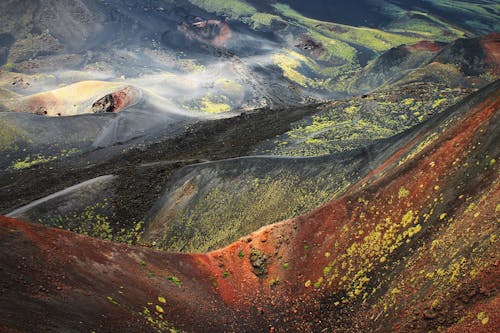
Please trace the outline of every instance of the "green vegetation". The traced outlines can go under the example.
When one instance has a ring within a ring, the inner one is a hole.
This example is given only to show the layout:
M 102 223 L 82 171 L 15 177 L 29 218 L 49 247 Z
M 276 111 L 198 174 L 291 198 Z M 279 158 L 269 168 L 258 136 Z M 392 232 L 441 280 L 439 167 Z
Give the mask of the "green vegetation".
M 201 101 L 202 107 L 201 105 L 201 109 L 203 112 L 212 113 L 220 113 L 227 112 L 231 110 L 231 106 L 228 104 L 221 102 L 223 101 L 227 101 L 227 98 L 224 96 L 216 97 L 218 96 L 209 95 L 204 97 Z
M 500 31 L 500 24 L 498 20 L 498 11 L 499 13 L 498 3 L 494 1 L 483 1 L 479 4 L 473 1 L 439 0 L 426 0 L 440 9 L 456 13 L 456 15 L 463 15 L 468 18 L 462 23 L 469 27 L 482 31 L 486 33 L 490 31 Z
M 303 74 L 304 71 L 314 73 L 321 73 L 320 67 L 316 62 L 301 54 L 292 50 L 285 49 L 278 53 L 275 53 L 273 58 L 274 64 L 278 66 L 283 72 L 284 77 L 304 87 L 319 88 L 328 88 L 328 82 L 332 79 L 328 78 L 323 78 L 321 74 L 314 77 L 309 77 Z
M 264 27 L 269 27 L 273 21 L 282 21 L 281 16 L 263 12 L 258 12 L 254 7 L 242 0 L 190 0 L 190 2 L 200 7 L 209 12 L 215 13 L 234 20 L 240 20 L 249 25 L 255 30 Z
M 196 112 L 202 112 L 214 114 L 223 113 L 231 111 L 232 107 L 232 101 L 240 99 L 235 96 L 237 95 L 232 95 L 230 91 L 226 91 L 228 94 L 224 94 L 221 90 L 221 94 L 207 93 L 204 97 L 191 100 L 187 100 L 183 105 L 184 108 L 192 110 Z M 237 86 L 233 86 L 234 89 Z
M 25 131 L 16 127 L 5 121 L 0 120 L 0 151 L 10 150 L 14 151 L 18 149 L 18 144 L 22 142 L 30 141 L 28 138 L 28 133 Z
M 268 283 L 271 288 L 278 285 L 280 282 L 280 278 L 278 277 L 277 277 L 270 279 L 268 282 Z
M 225 183 L 200 191 L 195 200 L 185 209 L 177 213 L 175 218 L 170 221 L 168 227 L 156 241 L 157 247 L 171 251 L 204 252 L 226 245 L 244 235 L 248 234 L 262 226 L 290 218 L 311 210 L 330 200 L 349 184 L 344 178 L 346 170 L 342 169 L 323 176 L 304 179 L 293 173 L 282 172 L 277 176 L 269 176 L 262 179 L 242 175 L 238 181 Z M 242 258 L 246 255 L 241 251 L 238 256 Z M 238 191 L 233 190 L 238 187 Z
M 398 198 L 400 199 L 405 198 L 411 193 L 403 186 L 401 186 L 398 193 Z
M 109 212 L 110 206 L 105 198 L 104 201 L 96 203 L 81 210 L 76 210 L 63 215 L 57 215 L 49 217 L 45 219 L 39 219 L 39 223 L 53 227 L 65 229 L 74 232 L 89 236 L 127 244 L 136 244 L 139 240 L 143 231 L 143 221 L 134 222 L 127 228 L 120 228 L 112 225 L 106 212 Z
M 455 90 L 439 85 L 428 83 L 428 88 L 421 89 L 417 99 L 411 84 L 397 90 L 382 90 L 373 94 L 372 98 L 366 99 L 357 97 L 332 103 L 323 107 L 316 115 L 293 124 L 292 129 L 284 134 L 272 140 L 273 147 L 258 151 L 267 154 L 291 156 L 314 156 L 325 155 L 355 149 L 375 140 L 390 137 L 424 121 L 433 114 L 441 112 L 467 94 L 467 90 Z
M 274 63 L 281 68 L 285 77 L 303 87 L 343 92 L 348 91 L 353 74 L 360 70 L 359 57 L 359 49 L 369 49 L 380 54 L 394 47 L 404 44 L 413 44 L 423 40 L 435 40 L 448 41 L 465 36 L 466 32 L 439 19 L 429 14 L 415 11 L 411 12 L 400 11 L 398 20 L 386 30 L 363 27 L 358 27 L 322 21 L 306 17 L 284 4 L 274 4 L 275 12 L 271 13 L 258 12 L 254 7 L 242 0 L 223 1 L 219 0 L 191 0 L 191 2 L 209 11 L 226 16 L 231 19 L 238 19 L 256 29 L 270 26 L 273 21 L 283 21 L 297 29 L 304 31 L 304 36 L 313 40 L 321 46 L 313 54 L 301 54 L 288 50 L 276 53 L 273 58 Z M 226 112 L 231 109 L 232 105 L 226 101 L 214 101 L 211 96 L 207 96 L 198 102 L 199 106 L 192 107 L 205 112 L 214 113 Z M 309 145 L 317 145 L 326 144 L 321 139 L 305 139 Z M 319 67 L 313 58 L 323 62 Z M 467 5 L 463 4 L 464 9 L 471 10 Z
M 334 280 L 340 280 L 338 284 L 347 290 L 347 297 L 342 300 L 345 302 L 363 294 L 367 297 L 366 291 L 367 285 L 370 280 L 369 273 L 373 270 L 375 266 L 372 262 L 385 262 L 388 255 L 392 253 L 409 239 L 413 237 L 421 231 L 422 227 L 418 224 L 419 218 L 412 210 L 408 210 L 402 217 L 380 217 L 376 228 L 371 231 L 358 241 L 354 242 L 343 254 L 333 259 L 323 270 L 324 276 L 331 286 Z M 320 286 L 323 282 L 323 278 L 319 278 L 314 286 Z M 353 233 L 354 231 L 347 228 L 342 232 L 348 232 Z M 357 234 L 364 235 L 364 231 L 360 230 Z M 359 262 L 363 262 L 362 266 Z
M 177 286 L 179 287 L 182 286 L 182 283 L 180 279 L 174 276 L 168 276 L 167 279 L 168 280 L 173 283 Z
M 485 312 L 480 312 L 477 314 L 477 318 L 481 323 L 481 324 L 485 325 L 489 322 L 489 318 L 486 314 Z
M 297 83 L 302 86 L 305 87 L 312 84 L 310 83 L 314 82 L 309 78 L 300 73 L 297 69 L 301 66 L 301 63 L 296 59 L 292 57 L 281 54 L 274 54 L 274 63 L 279 66 L 282 70 L 285 77 L 290 80 Z
M 343 59 L 344 61 L 351 62 L 355 59 L 356 53 L 355 49 L 347 44 L 339 40 L 336 40 L 327 35 L 323 30 L 316 27 L 318 24 L 323 22 L 307 18 L 292 9 L 287 5 L 281 4 L 276 4 L 275 7 L 283 16 L 293 19 L 298 26 L 306 30 L 314 40 L 322 43 L 327 53 L 320 58 L 324 60 L 328 61 L 336 59 Z
M 261 27 L 262 26 L 269 26 L 271 25 L 273 21 L 280 21 L 282 20 L 279 16 L 267 13 L 263 13 L 259 12 L 254 14 L 249 18 L 249 21 L 252 25 L 253 29 L 257 29 Z
M 232 19 L 237 19 L 244 16 L 251 16 L 257 13 L 257 10 L 252 6 L 243 1 L 239 0 L 188 0 L 193 4 L 198 6 L 209 12 L 217 13 L 217 14 L 226 16 Z
M 437 108 L 446 102 L 448 100 L 445 98 L 440 98 L 442 99 L 438 99 L 433 102 L 432 107 L 433 109 Z
M 323 277 L 319 277 L 317 281 L 313 284 L 313 287 L 316 289 L 320 288 L 322 283 L 323 283 Z
M 6 71 L 10 71 L 14 70 L 16 65 L 11 61 L 10 61 L 6 63 L 1 67 Z
M 23 160 L 18 160 L 14 162 L 11 167 L 12 169 L 19 170 L 32 167 L 39 164 L 46 163 L 70 156 L 78 153 L 80 151 L 75 148 L 71 149 L 63 149 L 60 154 L 47 157 L 43 156 L 44 155 L 38 154 L 33 157 L 28 156 Z
M 452 26 L 429 14 L 421 12 L 412 12 L 407 14 L 409 18 L 405 20 L 399 20 L 389 26 L 390 31 L 396 33 L 407 33 L 418 34 L 423 39 L 435 40 L 448 42 L 465 36 L 465 32 Z
M 56 160 L 58 156 L 44 157 L 39 154 L 32 158 L 28 156 L 23 160 L 19 160 L 13 163 L 11 168 L 18 170 L 22 169 L 29 168 L 38 164 L 45 163 Z
M 111 304 L 118 305 L 119 303 L 112 298 L 114 297 L 108 296 L 106 298 Z
M 182 332 L 175 328 L 166 320 L 165 315 L 165 311 L 164 304 L 166 303 L 164 297 L 158 297 L 158 302 L 162 304 L 154 304 L 150 302 L 146 305 L 149 307 L 143 307 L 143 310 L 139 313 L 142 317 L 146 319 L 146 324 L 154 329 L 159 332 L 178 333 Z
M 305 17 L 292 9 L 288 5 L 280 4 L 276 4 L 275 7 L 281 14 L 296 21 L 296 23 L 306 29 L 312 38 L 323 43 L 328 52 L 327 60 L 331 57 L 336 57 L 352 63 L 356 56 L 356 50 L 351 45 L 357 45 L 365 47 L 375 51 L 381 52 L 402 44 L 414 43 L 422 39 L 405 35 L 393 33 L 371 28 L 357 27 L 321 21 Z

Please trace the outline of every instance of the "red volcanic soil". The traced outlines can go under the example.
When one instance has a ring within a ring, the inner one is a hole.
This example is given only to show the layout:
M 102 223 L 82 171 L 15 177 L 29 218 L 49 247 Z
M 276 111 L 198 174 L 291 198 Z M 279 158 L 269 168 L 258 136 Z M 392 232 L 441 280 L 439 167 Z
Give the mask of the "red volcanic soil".
M 207 271 L 203 270 L 199 255 L 167 254 L 143 248 L 136 248 L 90 238 L 56 229 L 51 229 L 6 218 L 1 218 L 0 235 L 2 247 L 0 259 L 2 265 L 0 290 L 2 294 L 0 305 L 2 316 L 0 331 L 8 329 L 32 332 L 35 327 L 37 332 L 68 330 L 87 332 L 95 331 L 106 332 L 156 332 L 159 327 L 170 327 L 169 321 L 182 322 L 182 327 L 198 331 L 220 329 L 228 330 L 238 317 L 233 310 L 228 309 L 213 287 Z M 176 285 L 168 277 L 179 277 L 181 285 Z M 165 304 L 158 298 L 165 297 Z
M 240 331 L 245 332 L 426 332 L 430 331 L 465 332 L 494 332 L 500 325 L 498 289 L 500 278 L 499 262 L 498 221 L 500 187 L 498 175 L 500 86 L 499 82 L 482 90 L 453 108 L 395 139 L 392 147 L 374 161 L 378 166 L 359 183 L 352 186 L 343 196 L 308 214 L 263 228 L 225 248 L 205 254 L 171 254 L 94 239 L 64 231 L 4 218 L 0 218 L 0 310 L 3 316 L 0 329 L 24 332 L 66 331 L 129 332 L 168 331 L 172 328 L 196 332 Z
M 114 112 L 118 112 L 120 111 L 134 102 L 138 97 L 138 92 L 132 87 L 128 86 L 124 88 L 114 92 L 110 95 L 112 95 L 115 102 L 115 105 Z
M 482 38 L 481 38 L 480 42 L 483 49 L 487 56 L 486 61 L 490 68 L 491 73 L 495 75 L 500 75 L 500 33 L 492 33 Z
M 420 42 L 410 45 L 406 46 L 409 51 L 427 51 L 436 53 L 440 51 L 445 45 L 445 44 L 435 42 L 431 41 L 420 41 Z

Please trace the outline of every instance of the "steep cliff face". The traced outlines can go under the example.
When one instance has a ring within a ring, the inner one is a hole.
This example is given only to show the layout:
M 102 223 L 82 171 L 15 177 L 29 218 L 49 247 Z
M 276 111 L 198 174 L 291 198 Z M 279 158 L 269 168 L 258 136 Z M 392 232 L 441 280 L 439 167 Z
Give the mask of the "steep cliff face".
M 111 331 L 167 331 L 174 328 L 189 331 L 319 331 L 330 328 L 341 332 L 380 331 L 425 331 L 437 329 L 453 332 L 490 332 L 498 326 L 498 250 L 497 227 L 499 184 L 498 180 L 499 86 L 496 82 L 438 116 L 396 138 L 390 147 L 376 157 L 379 165 L 338 198 L 322 207 L 296 218 L 265 227 L 224 248 L 205 254 L 170 254 L 149 249 L 116 244 L 58 230 L 6 218 L 1 219 L 2 298 L 0 307 L 5 315 L 0 327 L 8 331 L 28 332 L 35 327 L 40 331 L 62 330 Z

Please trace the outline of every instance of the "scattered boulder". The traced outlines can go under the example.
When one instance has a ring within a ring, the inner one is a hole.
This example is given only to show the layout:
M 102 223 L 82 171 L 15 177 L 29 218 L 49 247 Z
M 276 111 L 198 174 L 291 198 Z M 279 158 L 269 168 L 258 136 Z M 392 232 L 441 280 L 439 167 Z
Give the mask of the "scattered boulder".
M 253 271 L 255 275 L 260 277 L 266 274 L 267 274 L 267 267 L 266 262 L 267 258 L 265 254 L 260 250 L 256 249 L 253 249 L 250 254 L 249 259 L 251 263 Z

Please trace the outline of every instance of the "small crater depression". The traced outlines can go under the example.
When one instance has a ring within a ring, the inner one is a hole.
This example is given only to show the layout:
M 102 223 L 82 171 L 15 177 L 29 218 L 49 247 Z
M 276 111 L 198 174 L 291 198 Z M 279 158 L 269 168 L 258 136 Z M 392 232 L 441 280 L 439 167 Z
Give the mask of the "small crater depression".
M 115 102 L 114 98 L 112 94 L 108 94 L 94 103 L 93 102 L 92 108 L 92 112 L 95 113 L 99 113 L 114 112 L 115 110 Z
M 91 112 L 99 114 L 100 113 L 107 113 L 118 112 L 130 105 L 136 100 L 138 96 L 138 92 L 132 86 L 128 86 L 124 88 L 116 91 L 112 93 L 108 94 L 94 102 L 91 107 Z

